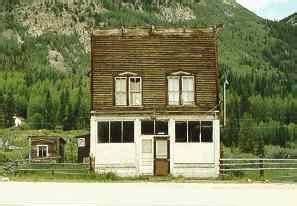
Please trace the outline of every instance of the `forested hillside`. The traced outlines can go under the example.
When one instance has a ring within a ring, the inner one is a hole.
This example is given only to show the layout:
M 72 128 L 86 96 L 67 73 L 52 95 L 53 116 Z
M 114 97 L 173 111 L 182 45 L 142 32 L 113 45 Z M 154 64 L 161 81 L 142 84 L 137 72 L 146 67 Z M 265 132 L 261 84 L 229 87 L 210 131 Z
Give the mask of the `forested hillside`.
M 0 70 L 0 127 L 12 127 L 12 117 L 15 113 L 25 118 L 29 128 L 36 129 L 45 128 L 49 129 L 60 128 L 65 130 L 87 128 L 89 120 L 89 80 L 87 73 L 90 68 L 90 52 L 89 35 L 94 28 L 107 27 L 121 27 L 148 26 L 152 25 L 170 27 L 206 27 L 224 23 L 224 29 L 219 38 L 219 49 L 220 79 L 221 85 L 226 78 L 230 83 L 227 93 L 228 116 L 227 125 L 222 131 L 224 145 L 238 147 L 243 151 L 257 153 L 257 146 L 266 143 L 290 148 L 297 140 L 297 28 L 292 21 L 273 22 L 261 18 L 244 8 L 232 0 L 107 0 L 71 1 L 69 5 L 60 0 L 55 1 L 28 1 L 27 4 L 17 0 L 0 0 Z

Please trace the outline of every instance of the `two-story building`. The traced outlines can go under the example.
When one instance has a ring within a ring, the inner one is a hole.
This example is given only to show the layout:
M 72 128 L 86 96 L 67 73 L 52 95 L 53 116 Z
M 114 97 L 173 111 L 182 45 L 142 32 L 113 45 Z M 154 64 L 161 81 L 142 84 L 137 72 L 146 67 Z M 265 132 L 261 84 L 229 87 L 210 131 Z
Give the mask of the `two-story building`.
M 218 77 L 218 54 L 217 37 L 218 29 L 214 28 L 200 29 L 139 29 L 115 29 L 95 31 L 92 36 L 91 104 L 91 132 L 90 155 L 94 158 L 95 170 L 100 173 L 113 172 L 121 176 L 154 175 L 165 175 L 170 174 L 176 176 L 180 175 L 190 177 L 216 177 L 219 173 L 220 139 Z

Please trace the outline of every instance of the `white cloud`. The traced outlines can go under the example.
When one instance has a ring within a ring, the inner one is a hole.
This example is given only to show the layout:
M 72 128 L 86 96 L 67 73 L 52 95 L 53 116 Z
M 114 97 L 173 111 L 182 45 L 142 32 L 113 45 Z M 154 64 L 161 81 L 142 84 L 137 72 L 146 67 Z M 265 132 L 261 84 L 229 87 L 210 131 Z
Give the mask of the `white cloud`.
M 281 4 L 286 4 L 290 1 L 288 0 L 237 0 L 237 2 L 247 8 L 252 11 L 257 11 L 261 9 L 264 9 L 271 6 L 277 6 Z

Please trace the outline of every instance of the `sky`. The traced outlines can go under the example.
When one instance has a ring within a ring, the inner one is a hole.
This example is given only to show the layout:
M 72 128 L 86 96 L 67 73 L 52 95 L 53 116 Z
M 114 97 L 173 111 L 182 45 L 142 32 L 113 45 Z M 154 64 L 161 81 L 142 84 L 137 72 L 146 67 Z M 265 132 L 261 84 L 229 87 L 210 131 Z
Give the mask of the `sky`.
M 239 3 L 248 9 L 254 12 L 258 15 L 264 18 L 267 18 L 273 20 L 279 20 L 284 18 L 292 14 L 297 11 L 297 0 L 235 0 Z

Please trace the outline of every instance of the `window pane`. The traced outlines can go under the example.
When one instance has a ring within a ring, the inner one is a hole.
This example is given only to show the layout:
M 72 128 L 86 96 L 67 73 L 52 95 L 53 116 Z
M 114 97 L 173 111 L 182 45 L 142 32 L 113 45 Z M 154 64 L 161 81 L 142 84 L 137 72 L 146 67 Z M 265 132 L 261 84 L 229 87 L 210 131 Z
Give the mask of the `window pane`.
M 154 121 L 142 121 L 141 124 L 141 133 L 144 135 L 153 135 L 154 133 Z
M 127 94 L 126 89 L 127 91 L 126 82 L 126 78 L 116 78 L 115 81 L 115 105 L 127 105 Z
M 169 102 L 168 101 L 169 105 L 179 105 L 179 92 L 169 92 L 169 98 L 168 96 Z
M 142 104 L 141 95 L 141 78 L 137 77 L 133 78 L 133 77 L 129 79 L 130 83 L 130 95 L 129 104 L 133 106 L 141 105 Z
M 115 81 L 115 91 L 118 92 L 126 92 L 126 78 L 116 78 Z
M 98 122 L 98 143 L 108 143 L 109 141 L 109 122 Z
M 130 91 L 139 92 L 140 92 L 141 85 L 140 84 L 141 82 L 139 77 L 137 78 L 130 78 Z
M 137 105 L 141 105 L 141 93 L 137 93 L 131 92 L 130 97 L 130 105 L 136 106 Z
M 134 141 L 134 122 L 132 121 L 124 121 L 123 124 L 123 142 L 129 143 L 133 143 Z
M 167 159 L 168 154 L 167 150 L 168 144 L 167 145 L 168 141 L 166 140 L 156 140 L 156 158 L 159 159 Z
M 168 104 L 171 105 L 179 105 L 179 77 L 169 77 L 168 80 Z
M 175 127 L 175 134 L 176 142 L 187 142 L 187 123 L 185 122 L 176 122 Z
M 112 121 L 114 122 L 110 122 L 110 142 L 114 143 L 118 143 L 122 141 L 122 122 L 120 121 Z
M 179 91 L 179 77 L 169 77 L 168 80 L 168 91 Z
M 45 146 L 42 147 L 43 153 L 43 157 L 47 157 L 47 147 Z
M 191 75 L 191 77 L 182 77 L 182 90 L 185 91 L 194 91 L 194 79 Z
M 182 96 L 182 101 L 184 105 L 193 105 L 194 103 L 194 92 L 187 92 L 183 91 Z
M 202 122 L 201 123 L 201 141 L 204 142 L 213 142 L 213 126 L 212 121 L 204 121 Z
M 126 93 L 118 93 L 120 92 L 116 93 L 116 95 L 115 100 L 117 101 L 115 101 L 116 105 L 127 105 L 127 98 Z
M 168 133 L 168 121 L 156 121 L 155 124 L 155 134 L 163 135 L 167 135 Z
M 182 104 L 187 105 L 194 104 L 194 77 L 190 76 L 191 77 L 182 77 Z
M 200 121 L 189 121 L 188 124 L 188 136 L 189 134 L 188 139 L 189 137 L 188 141 L 191 142 L 200 142 Z

